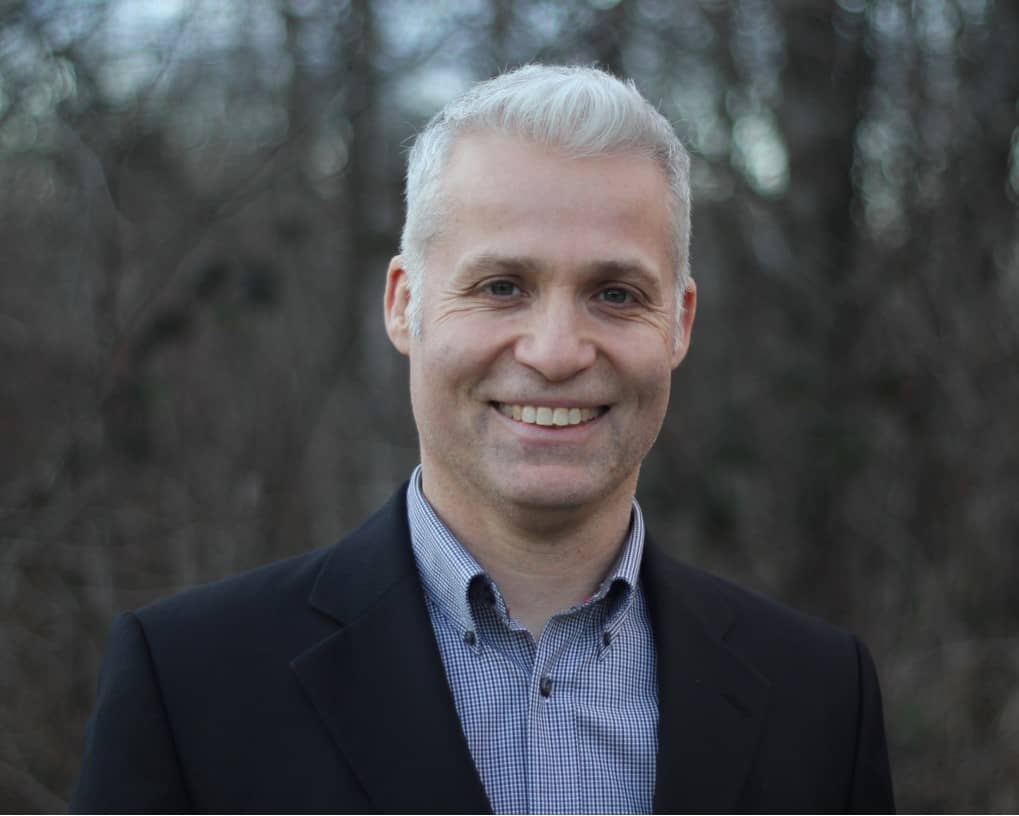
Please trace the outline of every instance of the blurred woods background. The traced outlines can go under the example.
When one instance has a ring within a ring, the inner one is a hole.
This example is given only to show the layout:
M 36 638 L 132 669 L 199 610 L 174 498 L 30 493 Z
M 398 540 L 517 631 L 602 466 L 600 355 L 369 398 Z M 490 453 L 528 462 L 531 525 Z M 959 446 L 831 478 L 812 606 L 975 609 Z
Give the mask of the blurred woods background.
M 594 63 L 630 77 L 672 118 L 694 154 L 694 270 L 702 295 L 692 354 L 676 376 L 670 418 L 643 474 L 640 494 L 654 532 L 680 556 L 861 633 L 881 669 L 899 803 L 904 810 L 1014 810 L 1019 808 L 1019 250 L 1019 6 L 1011 0 L 693 0 L 412 2 L 399 0 L 0 0 L 0 810 L 62 809 L 74 776 L 108 626 L 114 614 L 184 587 L 333 542 L 386 498 L 417 460 L 403 361 L 387 344 L 380 319 L 384 273 L 402 222 L 401 176 L 408 139 L 445 100 L 474 80 L 531 60 Z

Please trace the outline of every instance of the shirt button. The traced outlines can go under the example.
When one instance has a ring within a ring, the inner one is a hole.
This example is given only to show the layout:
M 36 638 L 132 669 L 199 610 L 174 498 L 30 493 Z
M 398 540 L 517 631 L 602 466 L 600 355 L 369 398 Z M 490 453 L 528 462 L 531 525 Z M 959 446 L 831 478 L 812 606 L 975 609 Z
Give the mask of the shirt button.
M 547 698 L 551 695 L 553 683 L 551 677 L 546 676 L 541 680 L 539 689 L 542 696 Z
M 463 638 L 464 643 L 468 646 L 474 646 L 476 642 L 476 635 L 474 631 L 468 631 L 464 633 Z
M 605 647 L 610 645 L 612 641 L 612 635 L 608 630 L 603 633 L 602 641 Z

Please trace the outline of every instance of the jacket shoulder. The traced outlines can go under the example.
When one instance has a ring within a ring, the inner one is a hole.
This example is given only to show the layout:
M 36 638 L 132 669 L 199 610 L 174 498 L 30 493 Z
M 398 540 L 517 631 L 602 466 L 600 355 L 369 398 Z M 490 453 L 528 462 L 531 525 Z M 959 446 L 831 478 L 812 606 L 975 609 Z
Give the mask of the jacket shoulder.
M 337 543 L 268 564 L 217 581 L 193 587 L 139 609 L 134 613 L 155 653 L 190 656 L 200 652 L 219 663 L 225 656 L 254 650 L 263 655 L 298 649 L 334 631 L 337 622 L 349 616 L 342 613 L 367 605 L 373 597 L 380 595 L 396 580 L 414 570 L 406 531 L 405 488 L 399 489 L 385 505 Z
M 281 610 L 306 605 L 308 595 L 322 566 L 338 545 L 333 545 L 273 562 L 221 579 L 189 588 L 140 608 L 134 613 L 144 627 L 170 625 L 185 628 L 190 621 L 207 628 L 221 622 L 242 618 L 250 625 L 257 625 L 260 618 L 277 618 Z
M 733 610 L 734 620 L 742 625 L 795 633 L 800 636 L 841 639 L 852 636 L 847 631 L 810 614 L 779 601 L 762 593 L 737 584 L 727 579 L 692 566 L 680 564 L 680 568 L 688 573 L 690 582 L 700 586 L 700 591 L 715 595 L 718 600 L 728 605 Z
M 652 543 L 645 562 L 645 584 L 650 585 L 653 604 L 662 609 L 681 609 L 697 620 L 710 636 L 770 678 L 794 675 L 805 670 L 844 677 L 854 676 L 861 645 L 852 633 L 731 581 L 671 557 Z M 677 600 L 674 604 L 660 602 L 670 593 L 675 593 Z

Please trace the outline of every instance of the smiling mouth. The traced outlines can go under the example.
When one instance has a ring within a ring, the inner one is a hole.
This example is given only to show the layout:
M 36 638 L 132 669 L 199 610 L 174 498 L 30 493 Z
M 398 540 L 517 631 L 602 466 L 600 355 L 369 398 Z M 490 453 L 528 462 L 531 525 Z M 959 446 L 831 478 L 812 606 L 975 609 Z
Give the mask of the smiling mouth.
M 557 407 L 524 405 L 493 402 L 493 406 L 508 418 L 527 424 L 533 424 L 545 427 L 565 427 L 579 425 L 589 422 L 601 416 L 609 410 L 607 406 L 602 406 L 597 408 L 579 407 Z

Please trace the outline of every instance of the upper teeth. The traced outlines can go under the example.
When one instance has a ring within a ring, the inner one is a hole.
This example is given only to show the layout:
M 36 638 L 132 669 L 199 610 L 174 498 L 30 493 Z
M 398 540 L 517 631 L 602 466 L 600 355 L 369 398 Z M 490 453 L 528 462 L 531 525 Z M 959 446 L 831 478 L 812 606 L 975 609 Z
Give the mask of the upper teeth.
M 589 408 L 536 406 L 498 403 L 498 409 L 508 417 L 526 423 L 547 426 L 559 426 L 576 425 L 590 420 L 599 414 L 598 409 Z

